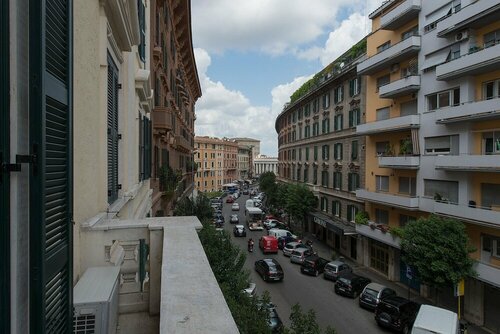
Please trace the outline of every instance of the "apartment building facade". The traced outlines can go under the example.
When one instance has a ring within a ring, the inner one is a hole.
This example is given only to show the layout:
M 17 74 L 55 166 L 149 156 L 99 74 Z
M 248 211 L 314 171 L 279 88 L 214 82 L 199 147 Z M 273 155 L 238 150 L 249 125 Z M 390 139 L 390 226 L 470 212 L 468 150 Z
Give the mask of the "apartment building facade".
M 359 245 L 354 226 L 354 219 L 357 212 L 364 210 L 363 202 L 356 198 L 355 193 L 356 189 L 364 187 L 365 138 L 356 133 L 356 126 L 365 122 L 365 79 L 356 73 L 356 66 L 365 54 L 365 41 L 363 40 L 336 60 L 316 76 L 317 84 L 305 94 L 285 107 L 282 113 L 276 118 L 276 130 L 278 134 L 278 181 L 290 183 L 302 183 L 308 186 L 318 200 L 318 208 L 310 214 L 304 228 L 313 233 L 343 255 L 359 261 Z
M 152 112 L 153 134 L 153 169 L 152 173 L 153 205 L 153 216 L 171 215 L 174 202 L 185 196 L 191 194 L 194 183 L 194 123 L 196 118 L 194 108 L 196 100 L 202 95 L 192 48 L 190 21 L 189 3 L 184 1 L 167 1 L 153 0 L 150 7 L 151 25 L 151 37 L 149 47 L 152 56 L 151 69 L 154 92 L 154 104 Z M 168 182 L 170 175 L 175 175 L 172 182 Z
M 500 51 L 500 27 L 497 18 L 500 13 L 500 5 L 495 1 L 441 1 L 427 2 L 415 0 L 387 1 L 370 15 L 372 22 L 372 33 L 368 36 L 367 59 L 358 66 L 358 72 L 367 76 L 367 123 L 358 127 L 357 132 L 366 136 L 366 187 L 355 192 L 359 198 L 365 200 L 368 213 L 376 228 L 372 230 L 359 224 L 357 231 L 363 238 L 365 263 L 391 279 L 403 281 L 417 290 L 421 288 L 418 282 L 406 282 L 404 271 L 407 266 L 400 260 L 399 239 L 380 232 L 387 226 L 402 226 L 419 217 L 431 213 L 454 218 L 465 223 L 471 241 L 477 251 L 471 255 L 477 262 L 475 266 L 478 276 L 466 282 L 464 316 L 471 322 L 495 329 L 499 328 L 498 315 L 500 308 L 500 266 L 497 247 L 500 233 L 498 206 L 500 185 L 498 170 L 499 162 L 497 132 L 500 120 L 499 77 Z
M 260 153 L 260 141 L 256 139 L 245 137 L 237 137 L 232 139 L 238 142 L 239 146 L 238 161 L 239 176 L 237 177 L 241 180 L 243 180 L 254 177 L 253 165 L 253 161 Z
M 195 139 L 196 154 L 194 155 L 196 167 L 195 184 L 198 191 L 205 192 L 217 191 L 222 189 L 223 181 L 225 178 L 224 173 L 225 169 L 224 165 L 226 149 L 225 148 L 225 141 L 219 138 L 198 136 Z

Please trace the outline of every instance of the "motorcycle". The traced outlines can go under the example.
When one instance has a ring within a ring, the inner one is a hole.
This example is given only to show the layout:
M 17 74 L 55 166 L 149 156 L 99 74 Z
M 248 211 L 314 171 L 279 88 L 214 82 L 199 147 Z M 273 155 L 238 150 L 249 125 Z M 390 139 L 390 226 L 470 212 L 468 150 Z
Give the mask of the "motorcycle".
M 254 244 L 253 242 L 249 242 L 248 245 L 248 252 L 252 253 L 254 248 Z

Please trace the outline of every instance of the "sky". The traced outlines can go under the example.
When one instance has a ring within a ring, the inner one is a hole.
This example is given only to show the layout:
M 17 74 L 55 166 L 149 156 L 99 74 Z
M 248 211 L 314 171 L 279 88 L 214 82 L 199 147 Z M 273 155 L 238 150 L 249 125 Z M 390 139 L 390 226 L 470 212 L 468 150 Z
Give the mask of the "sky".
M 226 137 L 249 137 L 260 141 L 260 154 L 277 157 L 278 148 L 275 121 L 295 90 L 369 33 L 371 26 L 367 15 L 382 4 L 381 0 L 191 0 L 192 37 L 197 68 L 203 96 L 196 102 L 195 134 L 199 136 Z

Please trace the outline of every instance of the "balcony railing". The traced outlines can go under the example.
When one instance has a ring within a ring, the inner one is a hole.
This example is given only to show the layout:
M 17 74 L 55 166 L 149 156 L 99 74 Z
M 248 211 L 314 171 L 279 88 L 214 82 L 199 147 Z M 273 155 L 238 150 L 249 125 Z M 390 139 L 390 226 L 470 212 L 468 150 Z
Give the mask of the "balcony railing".
M 498 171 L 500 164 L 500 155 L 483 155 L 463 154 L 461 155 L 442 155 L 436 156 L 435 163 L 435 168 L 440 169 L 454 171 L 478 171 L 487 172 L 489 171 L 494 172 Z
M 372 74 L 383 69 L 388 67 L 389 65 L 410 57 L 418 53 L 421 46 L 421 38 L 418 34 L 405 39 L 378 53 L 370 57 L 364 61 L 357 65 L 357 70 L 358 74 Z
M 474 268 L 478 275 L 478 279 L 482 281 L 486 282 L 495 286 L 500 286 L 500 268 L 481 262 L 476 262 L 474 266 Z
M 436 123 L 448 123 L 468 121 L 475 119 L 485 119 L 493 117 L 497 117 L 500 113 L 500 98 L 478 101 L 467 102 L 456 106 L 436 110 L 435 115 Z
M 416 92 L 420 89 L 420 75 L 410 75 L 398 80 L 392 82 L 379 88 L 379 96 L 382 98 L 393 98 L 405 95 Z
M 500 211 L 492 210 L 488 208 L 479 207 L 474 204 L 468 205 L 458 204 L 454 204 L 446 202 L 441 202 L 435 201 L 434 206 L 434 211 L 435 213 L 444 215 L 460 219 L 463 219 L 483 224 L 492 225 L 496 227 L 500 227 Z
M 475 75 L 484 73 L 498 69 L 500 66 L 500 43 L 482 49 L 480 48 L 471 48 L 470 53 L 454 59 L 436 67 L 436 76 L 438 80 L 451 80 L 468 75 Z
M 172 130 L 172 118 L 170 109 L 165 107 L 154 107 L 153 110 L 152 114 L 152 118 L 153 128 L 160 131 L 168 131 Z
M 421 0 L 406 0 L 389 12 L 381 16 L 380 23 L 382 29 L 389 30 L 394 30 L 398 28 L 407 23 L 413 19 L 417 18 L 419 13 L 421 9 Z
M 496 1 L 480 0 L 482 1 L 476 1 L 467 6 L 464 6 L 461 10 L 456 12 L 439 22 L 437 26 L 437 34 L 440 38 L 450 34 L 458 32 L 468 27 L 472 24 L 477 24 L 484 20 L 486 25 L 490 18 L 493 18 L 494 15 L 498 15 L 498 11 L 500 10 L 500 3 Z
M 376 227 L 377 224 L 370 222 L 368 225 L 356 224 L 356 232 L 359 234 L 378 241 L 391 246 L 399 249 L 401 241 L 399 237 L 393 235 L 389 232 L 385 232 L 381 229 Z
M 420 115 L 407 115 L 409 116 L 396 117 L 384 120 L 370 122 L 364 124 L 358 125 L 356 129 L 356 133 L 365 135 L 383 132 L 388 132 L 405 130 L 420 127 Z
M 418 209 L 419 205 L 419 197 L 411 197 L 402 195 L 392 194 L 381 192 L 376 192 L 370 191 L 363 189 L 357 189 L 356 192 L 356 196 L 357 198 L 371 202 L 378 203 L 391 206 L 395 206 L 406 209 L 410 210 L 414 210 Z
M 396 169 L 419 169 L 420 165 L 420 156 L 402 155 L 404 156 L 383 156 L 378 158 L 379 167 L 391 168 Z

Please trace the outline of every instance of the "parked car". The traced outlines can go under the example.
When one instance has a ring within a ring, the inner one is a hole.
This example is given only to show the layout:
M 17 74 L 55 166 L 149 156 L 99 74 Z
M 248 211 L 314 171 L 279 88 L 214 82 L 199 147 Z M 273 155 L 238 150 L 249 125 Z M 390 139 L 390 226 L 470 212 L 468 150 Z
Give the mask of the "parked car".
M 259 275 L 263 278 L 264 281 L 272 281 L 270 280 L 278 281 L 282 281 L 284 278 L 284 273 L 280 264 L 274 259 L 269 258 L 265 258 L 255 262 L 255 269 Z
M 244 226 L 242 225 L 235 225 L 233 229 L 233 233 L 235 237 L 246 237 L 246 230 Z
M 283 248 L 283 255 L 290 257 L 293 251 L 294 250 L 300 248 L 304 248 L 308 249 L 309 247 L 304 244 L 301 243 L 296 241 L 294 241 L 287 243 Z
M 239 218 L 237 214 L 232 214 L 230 217 L 230 223 L 235 224 L 239 223 Z
M 338 260 L 336 260 L 328 263 L 325 267 L 323 276 L 325 280 L 326 279 L 336 281 L 338 277 L 342 274 L 346 273 L 350 273 L 352 272 L 352 268 L 347 264 L 342 261 Z
M 259 240 L 259 247 L 262 251 L 264 253 L 277 253 L 278 251 L 277 239 L 275 237 L 269 236 L 261 236 Z
M 242 195 L 249 195 L 249 190 L 248 189 L 244 189 L 242 193 L 244 194 Z
M 216 218 L 214 222 L 216 228 L 222 228 L 224 225 L 224 220 L 220 218 Z
M 384 327 L 406 334 L 408 334 L 413 325 L 420 307 L 420 304 L 414 302 L 399 296 L 390 296 L 380 301 L 375 310 L 375 319 L 378 325 Z
M 235 203 L 232 204 L 232 211 L 239 211 L 240 207 L 239 209 L 239 204 L 235 202 Z
M 265 228 L 268 230 L 272 228 L 276 228 L 276 226 L 282 222 L 277 221 L 279 220 L 273 219 L 266 219 L 263 224 L 264 224 Z
M 323 258 L 316 255 L 312 255 L 305 258 L 301 265 L 301 273 L 317 276 L 321 273 L 323 272 L 325 267 L 328 262 L 328 260 Z
M 273 305 L 268 308 L 269 310 L 269 321 L 268 323 L 272 333 L 280 333 L 283 329 L 283 324 L 276 310 L 276 307 L 272 304 L 269 305 Z
M 307 248 L 297 248 L 293 250 L 290 256 L 290 261 L 293 263 L 301 264 L 307 256 L 314 255 L 314 252 L 311 250 Z
M 297 238 L 297 236 L 293 234 L 289 231 L 288 230 L 272 228 L 273 229 L 268 230 L 268 235 L 274 236 L 277 238 L 281 236 L 289 236 L 295 238 Z
M 395 296 L 396 292 L 392 289 L 380 284 L 376 283 L 371 283 L 366 286 L 362 292 L 359 297 L 359 305 L 364 308 L 374 310 L 380 301 L 381 300 L 390 296 Z
M 342 295 L 354 298 L 356 298 L 371 281 L 371 280 L 365 277 L 357 275 L 351 272 L 346 272 L 339 276 L 335 283 L 334 290 L 336 294 Z
M 256 294 L 256 283 L 250 282 L 247 288 L 243 289 L 243 292 L 247 294 L 250 297 L 254 297 Z
M 283 249 L 286 245 L 287 243 L 295 241 L 299 241 L 298 240 L 290 236 L 280 236 L 282 237 L 278 237 L 278 247 L 279 249 Z
M 226 203 L 234 203 L 234 197 L 231 195 L 226 198 Z
M 460 324 L 458 318 L 457 313 L 441 308 L 429 305 L 422 305 L 419 310 L 413 325 L 411 333 L 414 334 L 452 334 L 465 333 L 466 331 L 465 324 Z

